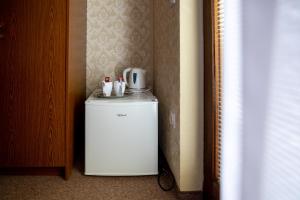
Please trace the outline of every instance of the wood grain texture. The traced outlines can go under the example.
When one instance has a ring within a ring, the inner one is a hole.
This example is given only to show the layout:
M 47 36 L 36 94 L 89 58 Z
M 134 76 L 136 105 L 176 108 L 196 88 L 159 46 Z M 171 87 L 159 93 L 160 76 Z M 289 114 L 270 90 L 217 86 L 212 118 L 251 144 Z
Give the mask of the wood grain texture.
M 213 13 L 214 0 L 204 0 L 203 3 L 204 44 L 204 187 L 203 187 L 205 199 L 212 199 L 216 200 L 219 199 L 219 185 L 216 179 L 215 175 L 216 159 L 215 161 L 216 131 L 216 98 L 215 93 L 216 89 L 214 67 L 215 69 L 214 50 L 214 19 L 214 11 Z
M 86 1 L 76 0 L 0 0 L 0 24 L 5 23 L 5 29 L 0 29 L 0 37 L 3 33 L 5 37 L 0 38 L 0 80 L 4 83 L 0 85 L 1 92 L 0 103 L 0 171 L 10 173 L 19 172 L 31 174 L 35 171 L 46 175 L 64 168 L 65 179 L 70 176 L 73 164 L 73 135 L 76 130 L 78 143 L 83 144 L 84 128 L 85 73 L 86 19 Z
M 78 0 L 69 0 L 68 13 L 68 27 L 67 34 L 68 32 L 67 49 L 68 53 L 67 56 L 66 97 L 66 158 L 65 177 L 66 179 L 71 175 L 73 159 L 73 154 L 74 150 L 73 146 L 74 144 L 73 140 L 75 135 L 76 144 L 76 148 L 80 151 L 84 149 L 80 144 L 84 144 L 84 105 L 86 89 L 86 75 L 85 71 L 86 67 L 86 1 Z M 75 151 L 75 155 L 80 153 L 76 152 Z
M 1 3 L 1 8 L 6 10 L 4 18 L 6 20 L 7 28 L 5 38 L 1 40 L 0 52 L 1 54 L 0 60 L 1 66 L 0 73 L 1 87 L 0 110 L 0 165 L 8 167 L 14 166 L 37 167 L 51 166 L 55 167 L 64 166 L 65 160 L 65 73 L 66 7 L 66 2 L 59 0 L 3 0 Z

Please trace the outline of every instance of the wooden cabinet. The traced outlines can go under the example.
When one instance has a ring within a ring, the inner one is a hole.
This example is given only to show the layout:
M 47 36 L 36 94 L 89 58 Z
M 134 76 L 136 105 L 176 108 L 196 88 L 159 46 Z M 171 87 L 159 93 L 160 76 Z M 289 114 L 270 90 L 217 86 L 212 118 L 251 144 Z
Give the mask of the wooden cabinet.
M 85 42 L 86 2 L 81 0 L 0 0 L 0 7 L 0 92 L 0 169 L 15 168 L 43 168 L 64 169 L 66 178 L 70 175 L 72 167 L 73 139 L 75 125 L 83 122 L 82 109 L 85 96 Z

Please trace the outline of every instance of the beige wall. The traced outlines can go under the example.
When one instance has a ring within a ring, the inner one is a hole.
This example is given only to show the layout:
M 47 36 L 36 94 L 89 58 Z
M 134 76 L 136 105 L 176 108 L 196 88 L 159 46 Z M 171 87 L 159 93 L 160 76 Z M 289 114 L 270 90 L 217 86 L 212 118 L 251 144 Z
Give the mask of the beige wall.
M 160 128 L 160 145 L 165 155 L 176 180 L 177 185 L 181 191 L 197 191 L 202 190 L 203 176 L 203 76 L 203 68 L 202 13 L 202 1 L 196 0 L 177 0 L 176 6 L 171 6 L 168 1 L 154 0 L 154 42 L 154 61 L 154 91 L 159 100 Z M 175 119 L 176 125 L 174 128 L 170 123 L 170 113 L 175 113 Z
M 204 107 L 203 109 L 204 101 L 204 78 L 203 45 L 202 1 L 196 0 L 181 0 L 180 3 L 180 81 L 181 79 L 180 86 L 180 190 L 185 191 L 191 191 L 202 190 L 202 186 L 204 178 L 203 172 L 204 136 Z
M 97 87 L 100 80 L 102 80 L 104 76 L 109 76 L 113 77 L 118 76 L 126 66 L 139 67 L 143 68 L 147 70 L 147 83 L 149 87 L 152 87 L 153 59 L 153 0 L 87 0 L 87 84 L 87 95 Z
M 166 157 L 170 167 L 176 179 L 178 185 L 180 181 L 180 131 L 179 123 L 180 107 L 179 101 L 180 89 L 180 75 L 179 46 L 179 5 L 178 3 L 172 8 L 167 0 L 154 0 L 154 34 L 155 40 L 154 47 L 155 51 L 154 58 L 154 91 L 159 101 L 159 133 L 160 145 Z M 169 122 L 171 112 L 175 114 L 175 127 L 172 127 Z

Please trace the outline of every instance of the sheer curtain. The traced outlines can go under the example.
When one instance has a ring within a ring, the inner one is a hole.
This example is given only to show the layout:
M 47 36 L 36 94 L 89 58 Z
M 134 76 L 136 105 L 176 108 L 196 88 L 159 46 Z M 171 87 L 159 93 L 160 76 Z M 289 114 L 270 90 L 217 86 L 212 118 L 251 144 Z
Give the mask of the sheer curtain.
M 225 0 L 225 29 L 224 52 L 224 70 L 223 123 L 221 181 L 221 199 L 226 200 L 300 200 L 300 194 L 300 0 L 253 0 L 249 1 L 239 0 Z

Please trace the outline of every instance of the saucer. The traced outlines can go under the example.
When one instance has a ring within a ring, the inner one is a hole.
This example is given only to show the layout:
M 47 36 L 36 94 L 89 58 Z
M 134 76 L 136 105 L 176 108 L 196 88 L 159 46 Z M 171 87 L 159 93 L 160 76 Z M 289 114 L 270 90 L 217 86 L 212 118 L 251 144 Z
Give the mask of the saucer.
M 95 97 L 100 98 L 106 98 L 110 99 L 119 98 L 128 97 L 128 94 L 123 93 L 125 94 L 122 96 L 117 96 L 113 93 L 112 92 L 111 96 L 104 96 L 103 92 L 101 90 L 99 91 L 95 94 Z
M 133 88 L 128 88 L 125 90 L 125 94 L 128 94 L 141 93 L 147 92 L 151 90 L 150 88 L 135 89 Z

